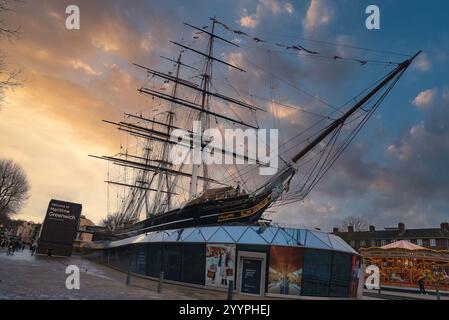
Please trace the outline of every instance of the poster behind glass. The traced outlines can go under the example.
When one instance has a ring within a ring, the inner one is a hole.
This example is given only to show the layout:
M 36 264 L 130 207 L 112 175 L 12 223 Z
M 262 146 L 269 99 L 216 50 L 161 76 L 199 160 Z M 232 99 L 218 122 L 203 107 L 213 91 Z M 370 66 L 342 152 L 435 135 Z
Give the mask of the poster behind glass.
M 235 245 L 217 244 L 208 244 L 206 247 L 206 279 L 205 284 L 209 286 L 227 287 L 229 280 L 234 280 L 235 270 L 235 255 L 236 249 Z
M 301 295 L 301 285 L 303 269 L 304 255 L 304 250 L 301 248 L 276 246 L 272 246 L 270 249 L 269 274 L 268 279 L 268 293 L 271 293 L 287 295 Z

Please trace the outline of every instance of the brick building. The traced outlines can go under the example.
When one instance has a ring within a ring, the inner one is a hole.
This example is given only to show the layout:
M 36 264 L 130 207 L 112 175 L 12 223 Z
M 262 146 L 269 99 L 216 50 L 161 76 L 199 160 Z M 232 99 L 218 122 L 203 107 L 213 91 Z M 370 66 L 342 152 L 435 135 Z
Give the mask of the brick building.
M 89 219 L 85 217 L 87 216 L 81 215 L 80 217 L 78 230 L 76 238 L 74 242 L 73 248 L 74 252 L 81 252 L 83 246 L 87 243 L 91 242 L 93 237 L 93 236 L 92 232 L 88 231 L 88 227 L 91 227 L 96 225 Z
M 370 226 L 368 231 L 354 231 L 353 227 L 349 226 L 348 231 L 344 232 L 339 231 L 337 227 L 333 229 L 333 233 L 345 240 L 348 244 L 356 250 L 369 247 L 380 247 L 393 242 L 401 240 L 407 240 L 417 245 L 432 249 L 441 250 L 449 250 L 449 223 L 440 223 L 440 228 L 406 229 L 405 224 L 399 222 L 397 227 L 390 228 L 386 228 L 382 230 L 376 230 L 374 226 Z
M 12 237 L 22 242 L 22 243 L 30 245 L 34 243 L 38 237 L 40 232 L 41 224 L 32 222 L 33 221 L 21 221 L 21 224 L 18 224 L 13 227 L 11 234 Z

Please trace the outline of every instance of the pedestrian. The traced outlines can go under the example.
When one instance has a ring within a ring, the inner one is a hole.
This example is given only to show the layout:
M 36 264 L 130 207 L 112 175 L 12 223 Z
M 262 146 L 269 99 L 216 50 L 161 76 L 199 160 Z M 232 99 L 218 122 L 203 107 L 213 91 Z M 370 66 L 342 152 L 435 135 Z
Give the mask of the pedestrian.
M 14 255 L 14 247 L 12 243 L 10 243 L 8 247 L 8 250 L 7 255 Z
M 423 295 L 423 294 L 428 295 L 428 294 L 425 289 L 425 284 L 424 279 L 425 278 L 421 277 L 418 282 L 418 283 L 420 290 L 420 294 Z

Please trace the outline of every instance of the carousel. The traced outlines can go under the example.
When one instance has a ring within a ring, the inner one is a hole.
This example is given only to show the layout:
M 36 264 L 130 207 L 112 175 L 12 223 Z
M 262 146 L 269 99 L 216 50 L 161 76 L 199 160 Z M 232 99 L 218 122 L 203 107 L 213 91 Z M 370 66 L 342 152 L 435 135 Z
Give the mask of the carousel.
M 402 240 L 382 247 L 378 247 L 364 248 L 360 249 L 361 255 L 367 265 L 375 265 L 379 267 L 380 273 L 380 283 L 382 287 L 394 287 L 417 288 L 419 279 L 423 279 L 426 288 L 444 291 L 449 291 L 449 251 L 437 250 L 430 249 L 419 246 L 407 241 Z

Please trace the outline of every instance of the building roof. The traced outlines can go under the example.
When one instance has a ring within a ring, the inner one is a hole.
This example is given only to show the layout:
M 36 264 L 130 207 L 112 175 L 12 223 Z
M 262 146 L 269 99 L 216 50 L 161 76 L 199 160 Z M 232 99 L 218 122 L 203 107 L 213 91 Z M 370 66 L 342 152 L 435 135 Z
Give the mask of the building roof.
M 338 236 L 315 230 L 285 228 L 269 227 L 247 226 L 212 226 L 210 227 L 200 227 L 162 231 L 150 232 L 121 240 L 109 242 L 92 242 L 86 246 L 92 249 L 98 249 L 119 247 L 131 244 L 145 243 L 174 242 L 181 243 L 185 242 L 206 243 L 216 243 L 239 244 L 292 246 L 331 250 L 355 254 L 359 254 Z
M 440 228 L 418 229 L 408 229 L 402 230 L 398 228 L 396 229 L 378 230 L 372 231 L 350 232 L 340 232 L 334 233 L 337 235 L 347 240 L 367 240 L 396 239 L 427 239 L 431 238 L 435 239 L 444 238 L 449 238 L 449 231 L 443 230 Z
M 414 244 L 408 241 L 402 240 L 400 240 L 381 247 L 381 249 L 386 249 L 384 250 L 391 249 L 398 249 L 417 250 L 426 250 L 426 248 Z

